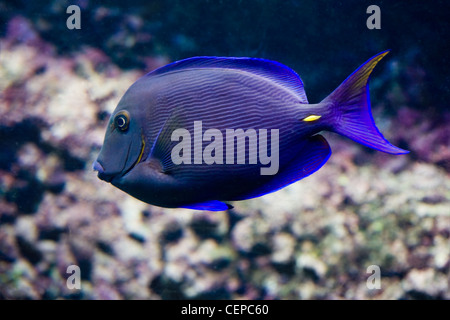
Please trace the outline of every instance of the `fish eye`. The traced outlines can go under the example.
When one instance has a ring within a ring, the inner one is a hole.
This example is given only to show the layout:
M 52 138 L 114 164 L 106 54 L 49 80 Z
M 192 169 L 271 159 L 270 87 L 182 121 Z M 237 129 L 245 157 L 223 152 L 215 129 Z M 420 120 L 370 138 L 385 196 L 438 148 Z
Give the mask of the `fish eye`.
M 128 129 L 129 123 L 129 115 L 127 111 L 121 111 L 115 116 L 114 121 L 114 126 L 120 130 L 122 131 L 126 131 Z

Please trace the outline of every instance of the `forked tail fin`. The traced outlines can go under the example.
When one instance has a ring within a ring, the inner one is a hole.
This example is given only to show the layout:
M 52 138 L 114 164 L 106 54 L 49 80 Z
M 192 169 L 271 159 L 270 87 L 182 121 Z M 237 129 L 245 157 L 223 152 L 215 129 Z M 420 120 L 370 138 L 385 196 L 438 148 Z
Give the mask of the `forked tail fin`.
M 368 60 L 355 71 L 335 90 L 322 102 L 329 103 L 334 109 L 335 117 L 330 129 L 355 141 L 374 149 L 392 154 L 402 154 L 410 152 L 392 145 L 385 139 L 376 126 L 371 113 L 369 91 L 369 79 L 372 71 L 376 65 L 389 51 L 384 51 Z

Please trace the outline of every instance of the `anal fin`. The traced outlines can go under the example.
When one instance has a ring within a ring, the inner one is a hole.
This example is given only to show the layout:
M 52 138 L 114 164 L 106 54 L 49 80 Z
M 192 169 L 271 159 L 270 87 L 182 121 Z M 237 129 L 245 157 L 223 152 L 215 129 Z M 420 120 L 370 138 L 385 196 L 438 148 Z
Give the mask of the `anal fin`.
M 324 137 L 320 135 L 314 135 L 301 145 L 297 154 L 290 163 L 286 166 L 268 182 L 246 194 L 228 200 L 234 201 L 250 199 L 274 192 L 308 176 L 320 169 L 327 161 L 331 154 L 331 150 L 328 143 Z

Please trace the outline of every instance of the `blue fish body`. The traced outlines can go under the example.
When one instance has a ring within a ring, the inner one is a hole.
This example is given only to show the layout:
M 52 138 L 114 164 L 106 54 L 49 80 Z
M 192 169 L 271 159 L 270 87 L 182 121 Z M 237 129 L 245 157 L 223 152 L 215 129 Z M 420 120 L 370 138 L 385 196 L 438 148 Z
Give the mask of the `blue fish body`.
M 352 74 L 332 93 L 319 104 L 309 104 L 300 77 L 291 69 L 277 62 L 251 58 L 196 57 L 176 62 L 151 72 L 134 83 L 121 99 L 109 122 L 101 152 L 93 166 L 99 177 L 142 201 L 158 206 L 175 208 L 180 207 L 214 211 L 225 210 L 232 207 L 222 201 L 235 201 L 253 198 L 276 191 L 317 171 L 329 158 L 331 151 L 327 141 L 318 133 L 324 130 L 333 131 L 374 149 L 393 154 L 400 154 L 408 152 L 389 144 L 376 127 L 371 114 L 368 84 L 369 77 L 374 67 L 388 52 L 383 52 L 368 60 Z

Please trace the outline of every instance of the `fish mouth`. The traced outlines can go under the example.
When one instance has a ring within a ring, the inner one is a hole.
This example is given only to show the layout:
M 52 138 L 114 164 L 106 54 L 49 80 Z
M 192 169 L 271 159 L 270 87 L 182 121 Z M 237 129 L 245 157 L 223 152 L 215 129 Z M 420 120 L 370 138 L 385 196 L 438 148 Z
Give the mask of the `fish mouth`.
M 129 146 L 126 159 L 123 168 L 117 173 L 106 173 L 104 168 L 102 164 L 97 160 L 94 161 L 92 166 L 93 170 L 98 172 L 97 176 L 100 179 L 110 183 L 117 178 L 121 178 L 128 174 L 141 160 L 144 152 L 145 146 L 145 142 L 143 138 L 142 139 L 141 149 L 137 159 L 129 168 L 125 170 L 125 167 L 129 157 L 131 148 L 131 143 Z
M 105 173 L 105 171 L 101 163 L 96 160 L 95 159 L 92 166 L 93 170 L 98 172 L 97 177 L 98 175 L 98 178 L 107 182 L 111 182 L 117 174 L 109 174 Z

